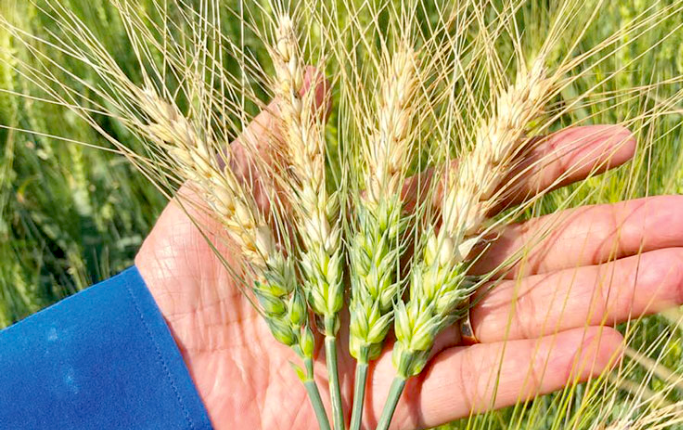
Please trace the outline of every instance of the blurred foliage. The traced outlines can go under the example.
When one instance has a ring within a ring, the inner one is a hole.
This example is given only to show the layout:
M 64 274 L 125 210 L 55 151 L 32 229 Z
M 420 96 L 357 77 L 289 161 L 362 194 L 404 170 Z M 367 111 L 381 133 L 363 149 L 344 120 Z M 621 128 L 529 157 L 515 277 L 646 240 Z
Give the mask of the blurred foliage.
M 122 157 L 100 150 L 66 142 L 50 136 L 61 136 L 107 148 L 111 147 L 104 139 L 65 108 L 0 92 L 0 124 L 32 132 L 26 133 L 0 129 L 1 158 L 0 178 L 0 326 L 8 325 L 76 291 L 105 278 L 131 265 L 136 251 L 164 205 L 164 200 L 151 185 Z M 125 49 L 125 32 L 108 1 L 75 1 L 72 5 L 96 30 L 106 31 L 102 40 L 121 65 L 134 63 L 130 51 Z M 21 75 L 13 66 L 17 58 L 27 61 L 36 61 L 26 48 L 4 31 L 0 36 L 0 81 L 3 89 L 39 97 L 40 92 L 27 77 Z M 45 35 L 53 21 L 47 20 L 28 2 L 1 2 L 0 13 L 12 15 L 28 32 Z M 63 55 L 62 64 L 85 79 L 95 79 L 90 69 Z M 121 140 L 126 140 L 125 130 L 112 124 L 108 129 Z M 61 53 L 54 51 L 48 55 L 61 57 Z

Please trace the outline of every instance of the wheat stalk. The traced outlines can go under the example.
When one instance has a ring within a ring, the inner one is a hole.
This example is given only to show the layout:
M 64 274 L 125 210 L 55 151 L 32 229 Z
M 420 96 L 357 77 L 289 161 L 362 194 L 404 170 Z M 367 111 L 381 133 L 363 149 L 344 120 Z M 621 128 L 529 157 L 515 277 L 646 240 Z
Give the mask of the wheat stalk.
M 319 328 L 325 336 L 325 347 L 334 425 L 335 429 L 344 430 L 344 421 L 337 367 L 336 338 L 340 325 L 338 314 L 344 303 L 344 290 L 342 270 L 343 255 L 341 243 L 341 233 L 339 192 L 327 193 L 325 178 L 325 150 L 324 129 L 313 111 L 315 89 L 307 93 L 309 97 L 302 96 L 304 81 L 305 66 L 302 60 L 293 21 L 289 16 L 283 14 L 278 17 L 277 42 L 275 48 L 271 50 L 276 72 L 276 93 L 278 98 L 286 151 L 290 165 L 289 185 L 292 192 L 293 207 L 302 244 L 300 263 L 304 277 L 304 288 L 311 308 L 322 321 Z
M 230 168 L 229 160 L 225 159 L 223 168 L 213 152 L 213 146 L 200 136 L 190 122 L 181 113 L 176 106 L 161 99 L 154 90 L 148 89 L 144 91 L 142 107 L 151 121 L 147 128 L 148 134 L 163 148 L 177 165 L 182 176 L 198 187 L 203 201 L 210 207 L 230 238 L 238 245 L 254 276 L 254 291 L 263 315 L 275 339 L 293 349 L 304 360 L 306 371 L 296 368 L 300 378 L 307 388 L 322 429 L 330 427 L 313 377 L 314 336 L 308 324 L 308 314 L 304 294 L 297 281 L 295 260 L 283 252 L 278 245 L 271 228 L 256 206 L 253 196 L 246 192 Z M 231 153 L 226 150 L 223 155 L 226 159 Z
M 418 85 L 415 52 L 403 41 L 392 57 L 386 56 L 382 72 L 377 104 L 377 126 L 362 156 L 362 161 L 365 167 L 365 192 L 359 195 L 355 205 L 357 221 L 355 232 L 349 252 L 351 264 L 350 335 L 350 353 L 357 360 L 354 401 L 350 429 L 355 430 L 360 429 L 367 376 L 368 362 L 377 358 L 381 351 L 383 342 L 391 326 L 393 305 L 400 293 L 400 281 L 395 278 L 401 252 L 401 238 L 405 229 L 406 219 L 403 213 L 401 192 L 411 150 L 411 126 L 414 114 L 413 96 Z
M 440 331 L 462 317 L 467 310 L 468 299 L 476 287 L 466 276 L 467 262 L 473 248 L 482 238 L 484 222 L 490 210 L 500 202 L 499 187 L 514 165 L 516 157 L 525 147 L 524 133 L 530 122 L 541 115 L 546 98 L 552 87 L 552 80 L 547 78 L 542 58 L 538 58 L 528 72 L 520 74 L 516 83 L 497 98 L 493 115 L 480 126 L 476 134 L 474 148 L 461 160 L 457 174 L 446 172 L 446 186 L 440 205 L 442 224 L 438 230 L 432 227 L 429 232 L 421 261 L 415 264 L 411 275 L 410 298 L 407 304 L 398 300 L 395 310 L 395 331 L 397 340 L 393 349 L 393 362 L 397 373 L 378 426 L 379 430 L 386 430 L 407 379 L 420 373 L 426 364 L 436 337 Z

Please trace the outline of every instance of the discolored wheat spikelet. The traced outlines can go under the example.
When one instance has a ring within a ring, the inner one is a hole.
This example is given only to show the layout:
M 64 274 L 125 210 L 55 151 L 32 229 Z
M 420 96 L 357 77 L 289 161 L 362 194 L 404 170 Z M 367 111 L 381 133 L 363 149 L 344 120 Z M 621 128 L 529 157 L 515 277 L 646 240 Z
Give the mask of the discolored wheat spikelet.
M 147 127 L 148 134 L 154 137 L 167 152 L 184 178 L 192 181 L 199 189 L 203 200 L 214 210 L 218 220 L 224 225 L 231 238 L 239 245 L 243 255 L 250 264 L 262 272 L 266 269 L 265 262 L 275 250 L 275 243 L 270 229 L 257 214 L 254 201 L 241 191 L 242 187 L 238 182 L 228 166 L 221 168 L 211 146 L 206 140 L 199 137 L 194 127 L 179 111 L 175 106 L 159 98 L 154 90 L 145 90 L 144 112 L 149 116 L 150 123 Z
M 257 208 L 253 197 L 243 189 L 226 161 L 222 168 L 211 145 L 199 135 L 193 126 L 174 105 L 163 100 L 152 90 L 146 90 L 142 106 L 151 121 L 147 128 L 148 134 L 167 152 L 183 177 L 198 187 L 202 199 L 212 210 L 215 217 L 224 227 L 227 234 L 239 247 L 253 273 L 254 285 L 252 289 L 258 300 L 260 310 L 276 340 L 292 348 L 304 361 L 307 372 L 299 371 L 299 375 L 308 389 L 317 412 L 322 406 L 313 379 L 314 336 L 308 325 L 308 315 L 304 294 L 297 281 L 294 259 L 284 254 L 277 244 L 271 228 Z M 226 150 L 225 157 L 230 155 Z
M 541 114 L 545 100 L 552 87 L 552 80 L 546 77 L 543 63 L 539 58 L 528 73 L 520 74 L 516 83 L 501 94 L 496 101 L 494 114 L 477 131 L 474 149 L 461 160 L 457 174 L 447 174 L 445 190 L 440 204 L 442 223 L 440 229 L 430 229 L 422 258 L 415 266 L 411 274 L 410 299 L 408 303 L 398 302 L 395 311 L 395 331 L 397 340 L 393 350 L 393 361 L 397 374 L 378 429 L 387 428 L 406 379 L 420 373 L 426 364 L 436 336 L 443 329 L 462 317 L 467 310 L 467 300 L 475 288 L 466 278 L 467 260 L 472 249 L 481 238 L 483 224 L 490 209 L 497 204 L 501 182 L 509 172 L 517 155 L 524 147 L 524 133 L 529 123 Z
M 341 233 L 339 192 L 329 194 L 326 189 L 325 172 L 325 151 L 324 128 L 312 109 L 315 91 L 309 91 L 307 97 L 302 96 L 305 69 L 300 53 L 294 24 L 289 16 L 282 15 L 278 17 L 277 44 L 271 51 L 276 73 L 276 92 L 279 102 L 285 148 L 290 166 L 289 186 L 292 192 L 291 202 L 296 218 L 297 230 L 301 239 L 300 262 L 304 278 L 304 287 L 309 304 L 320 320 L 319 328 L 325 336 L 326 354 L 335 429 L 344 429 L 342 404 L 337 372 L 336 337 L 340 324 L 338 314 L 344 303 L 344 290 L 342 269 L 343 255 L 341 243 Z
M 536 61 L 529 72 L 521 75 L 516 84 L 500 95 L 496 103 L 496 111 L 491 119 L 482 125 L 477 132 L 475 144 L 471 152 L 462 161 L 458 167 L 458 174 L 449 176 L 449 183 L 442 204 L 442 215 L 445 234 L 454 240 L 457 245 L 452 254 L 457 262 L 463 261 L 478 240 L 477 234 L 480 230 L 488 212 L 498 203 L 496 193 L 517 155 L 524 148 L 523 141 L 524 133 L 528 125 L 542 113 L 544 99 L 551 88 L 551 80 L 545 76 L 545 70 L 541 61 Z M 449 252 L 432 244 L 432 252 Z
M 401 251 L 401 240 L 405 228 L 406 218 L 403 213 L 401 191 L 411 151 L 411 137 L 414 112 L 413 98 L 418 84 L 415 53 L 406 43 L 402 43 L 391 58 L 385 58 L 376 110 L 377 122 L 376 129 L 363 153 L 363 162 L 365 169 L 365 192 L 359 195 L 355 205 L 357 222 L 355 233 L 349 251 L 351 264 L 350 335 L 350 352 L 357 361 L 354 404 L 350 429 L 360 428 L 367 373 L 368 362 L 378 357 L 392 321 L 392 310 L 401 290 L 399 281 L 396 277 Z

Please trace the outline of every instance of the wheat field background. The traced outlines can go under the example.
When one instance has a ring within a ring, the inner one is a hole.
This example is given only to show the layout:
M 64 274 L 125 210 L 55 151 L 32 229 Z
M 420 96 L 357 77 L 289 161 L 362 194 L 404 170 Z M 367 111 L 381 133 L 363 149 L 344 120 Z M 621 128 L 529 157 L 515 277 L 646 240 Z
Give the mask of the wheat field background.
M 13 94 L 38 94 L 38 88 L 14 69 L 17 59 L 29 63 L 39 60 L 7 31 L 0 30 L 0 103 L 0 231 L 0 328 L 5 327 L 55 302 L 131 266 L 137 250 L 167 201 L 165 197 L 121 155 L 67 141 L 62 137 L 103 147 L 110 145 L 66 108 Z M 599 421 L 614 422 L 671 406 L 682 417 L 683 376 L 683 311 L 674 310 L 618 327 L 629 336 L 634 355 L 626 359 L 621 369 L 596 381 L 567 388 L 564 392 L 538 398 L 528 403 L 452 423 L 448 428 L 549 428 L 594 428 Z M 683 193 L 683 106 L 671 106 L 665 114 L 643 122 L 631 118 L 634 111 L 652 105 L 681 89 L 680 82 L 662 91 L 639 91 L 611 96 L 609 110 L 601 103 L 586 103 L 563 117 L 557 127 L 575 123 L 619 123 L 627 119 L 638 139 L 642 142 L 633 161 L 609 173 L 549 194 L 529 212 L 529 216 L 583 204 L 604 203 L 645 196 Z M 562 91 L 561 98 L 568 100 L 585 91 L 602 75 L 620 70 L 602 91 L 606 94 L 619 88 L 636 88 L 683 75 L 683 31 L 677 30 L 683 23 L 683 15 L 671 16 L 655 30 L 631 43 L 625 38 L 593 71 Z M 88 25 L 126 72 L 134 76 L 136 63 L 133 52 L 126 47 L 127 33 L 110 0 L 61 0 L 64 5 L 78 15 Z M 581 43 L 587 47 L 622 28 L 630 19 L 649 10 L 651 3 L 643 0 L 623 0 L 605 5 Z M 0 13 L 31 34 L 48 35 L 55 22 L 44 17 L 36 5 L 23 1 L 1 0 Z M 519 10 L 519 20 L 530 41 L 542 41 L 542 17 L 552 0 L 532 0 Z M 57 52 L 44 52 L 84 79 L 96 82 L 99 78 L 88 68 Z M 119 124 L 111 120 L 100 125 L 117 139 L 135 145 L 135 139 Z M 225 19 L 223 33 L 228 37 L 239 37 L 240 23 Z M 648 428 L 683 428 L 669 414 Z M 269 54 L 254 41 L 252 55 L 265 61 Z M 672 0 L 655 6 L 663 8 L 680 0 Z M 139 0 L 151 9 L 155 0 Z

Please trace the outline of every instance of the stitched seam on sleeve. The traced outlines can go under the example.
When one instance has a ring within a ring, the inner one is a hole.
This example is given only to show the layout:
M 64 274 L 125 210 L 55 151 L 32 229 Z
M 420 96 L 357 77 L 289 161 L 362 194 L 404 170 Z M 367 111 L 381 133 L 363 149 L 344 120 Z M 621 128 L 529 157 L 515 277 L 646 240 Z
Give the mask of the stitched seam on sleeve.
M 127 277 L 126 277 L 125 282 L 126 288 L 134 304 L 136 310 L 139 315 L 147 333 L 154 346 L 157 353 L 158 361 L 162 366 L 168 380 L 176 396 L 176 398 L 180 406 L 191 429 L 195 429 L 196 428 L 188 411 L 183 402 L 182 397 L 174 381 L 170 371 L 161 353 L 161 351 L 157 343 L 152 334 L 148 324 L 144 317 L 144 316 L 139 307 L 137 299 L 133 293 Z

